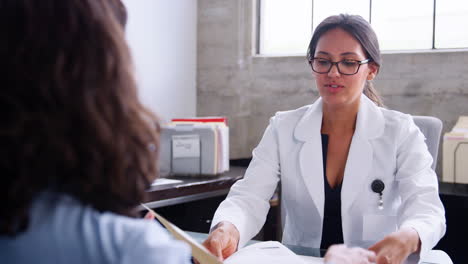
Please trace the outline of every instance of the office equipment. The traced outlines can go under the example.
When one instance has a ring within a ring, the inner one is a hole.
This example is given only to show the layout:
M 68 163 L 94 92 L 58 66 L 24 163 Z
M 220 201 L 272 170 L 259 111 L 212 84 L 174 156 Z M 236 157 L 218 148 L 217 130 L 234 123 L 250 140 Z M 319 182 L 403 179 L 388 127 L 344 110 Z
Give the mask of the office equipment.
M 178 119 L 162 127 L 161 133 L 160 172 L 162 176 L 173 175 L 216 175 L 229 170 L 229 128 L 227 127 L 225 118 L 208 118 L 204 119 L 195 118 L 193 119 Z
M 461 183 L 468 184 L 468 116 L 460 116 L 452 131 L 444 134 L 443 151 L 443 175 L 442 179 L 444 182 Z

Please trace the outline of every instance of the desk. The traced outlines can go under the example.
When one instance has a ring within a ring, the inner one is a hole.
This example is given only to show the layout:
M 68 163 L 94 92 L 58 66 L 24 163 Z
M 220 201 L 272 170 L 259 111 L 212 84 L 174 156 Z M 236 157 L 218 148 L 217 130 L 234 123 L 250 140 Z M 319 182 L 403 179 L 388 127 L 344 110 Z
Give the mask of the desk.
M 431 250 L 427 256 L 419 264 L 448 264 L 452 263 L 451 259 L 445 252 L 438 250 Z M 305 247 L 283 244 L 288 248 L 296 254 L 304 256 L 323 257 L 325 254 L 325 250 L 322 249 Z M 207 238 L 207 234 L 195 232 L 186 232 L 198 242 L 201 243 Z M 414 256 L 410 256 L 405 264 L 415 264 Z M 247 243 L 247 245 L 259 242 L 260 241 L 256 241 L 252 240 Z
M 182 180 L 181 183 L 168 184 L 164 185 L 152 186 L 148 191 L 147 200 L 144 201 L 145 205 L 151 208 L 157 208 L 172 205 L 180 204 L 199 200 L 213 197 L 224 196 L 228 193 L 230 188 L 235 182 L 243 177 L 246 168 L 242 167 L 231 167 L 229 171 L 218 176 L 202 176 L 198 177 L 194 176 L 172 176 L 166 178 L 171 179 Z
M 290 245 L 284 245 L 287 247 L 296 254 L 306 256 L 323 257 L 325 253 L 325 250 L 316 248 L 310 248 L 298 246 Z M 205 233 L 193 232 L 185 232 L 188 234 L 198 242 L 201 243 L 207 238 L 207 234 Z M 253 243 L 262 242 L 260 241 L 254 240 L 250 240 L 246 245 L 255 244 Z
M 197 231 L 195 232 L 207 233 L 209 229 L 213 215 L 220 202 L 224 200 L 231 186 L 244 175 L 246 168 L 244 167 L 232 166 L 229 172 L 218 176 L 196 177 L 170 177 L 168 178 L 182 180 L 181 183 L 153 186 L 148 191 L 148 196 L 144 203 L 151 208 L 156 208 L 159 213 L 184 230 Z M 468 184 L 459 184 L 445 183 L 441 182 L 439 186 L 441 199 L 446 209 L 447 227 L 447 232 L 445 236 L 435 248 L 443 250 L 449 254 L 455 263 L 468 263 L 468 259 L 466 255 L 466 248 L 463 242 L 468 235 Z M 277 206 L 270 211 L 264 227 L 267 231 L 257 239 L 274 240 L 279 239 L 280 228 L 279 217 L 279 208 Z
M 204 233 L 208 232 L 215 211 L 219 205 L 226 197 L 232 185 L 238 180 L 242 178 L 246 171 L 246 167 L 240 166 L 231 166 L 229 172 L 216 176 L 202 176 L 198 177 L 186 176 L 171 176 L 166 179 L 179 180 L 183 182 L 153 186 L 148 191 L 147 199 L 143 202 L 150 208 L 155 209 L 160 214 L 184 230 L 200 232 Z M 279 200 L 276 195 L 270 202 L 271 208 L 267 216 L 266 222 L 256 239 L 273 240 L 278 240 L 281 232 L 279 220 L 280 218 Z
M 246 167 L 231 166 L 229 172 L 216 176 L 175 176 L 167 177 L 167 179 L 180 180 L 182 182 L 176 183 L 152 186 L 148 191 L 148 194 L 144 204 L 153 209 L 173 223 L 182 229 L 185 230 L 207 233 L 209 229 L 215 211 L 219 205 L 226 197 L 231 187 L 235 182 L 243 177 Z
M 439 194 L 442 195 L 458 196 L 463 197 L 467 197 L 468 199 L 468 184 L 454 183 L 443 182 L 439 182 Z
M 434 248 L 443 250 L 449 254 L 454 263 L 468 263 L 468 257 L 466 243 L 466 239 L 468 236 L 468 184 L 451 183 L 443 182 L 439 182 L 439 194 L 442 202 L 445 208 L 446 215 L 446 221 L 447 229 L 445 235 Z

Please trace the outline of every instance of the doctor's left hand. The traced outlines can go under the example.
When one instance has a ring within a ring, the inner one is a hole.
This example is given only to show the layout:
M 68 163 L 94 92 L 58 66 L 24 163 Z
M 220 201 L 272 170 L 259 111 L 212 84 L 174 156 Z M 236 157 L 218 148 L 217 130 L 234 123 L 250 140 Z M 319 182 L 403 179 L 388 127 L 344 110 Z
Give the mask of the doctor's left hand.
M 376 264 L 399 264 L 403 263 L 410 254 L 415 252 L 420 249 L 420 241 L 418 233 L 412 228 L 403 228 L 386 236 L 380 241 L 375 244 L 368 249 L 374 251 L 376 255 Z

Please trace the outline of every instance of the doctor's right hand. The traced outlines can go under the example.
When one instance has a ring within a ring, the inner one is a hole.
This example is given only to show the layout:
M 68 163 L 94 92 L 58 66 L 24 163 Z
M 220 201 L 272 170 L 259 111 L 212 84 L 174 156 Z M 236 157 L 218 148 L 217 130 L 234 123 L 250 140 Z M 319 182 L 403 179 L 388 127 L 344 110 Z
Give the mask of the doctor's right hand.
M 207 239 L 203 242 L 203 246 L 204 246 L 213 254 L 218 257 L 222 261 L 234 253 L 237 249 L 240 237 L 240 235 L 236 227 L 232 223 L 224 221 L 217 224 L 209 235 Z

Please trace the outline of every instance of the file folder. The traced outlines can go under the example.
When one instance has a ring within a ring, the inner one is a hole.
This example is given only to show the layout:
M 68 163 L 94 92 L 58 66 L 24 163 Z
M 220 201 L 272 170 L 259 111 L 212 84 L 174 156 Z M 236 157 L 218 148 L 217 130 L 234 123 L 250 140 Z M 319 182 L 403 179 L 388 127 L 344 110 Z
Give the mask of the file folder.
M 460 116 L 456 124 L 450 132 L 444 134 L 443 143 L 443 168 L 442 181 L 447 182 L 468 184 L 468 116 Z
M 174 175 L 216 175 L 229 170 L 229 129 L 224 122 L 185 122 L 173 122 L 162 127 L 161 132 L 160 172 L 161 176 Z

